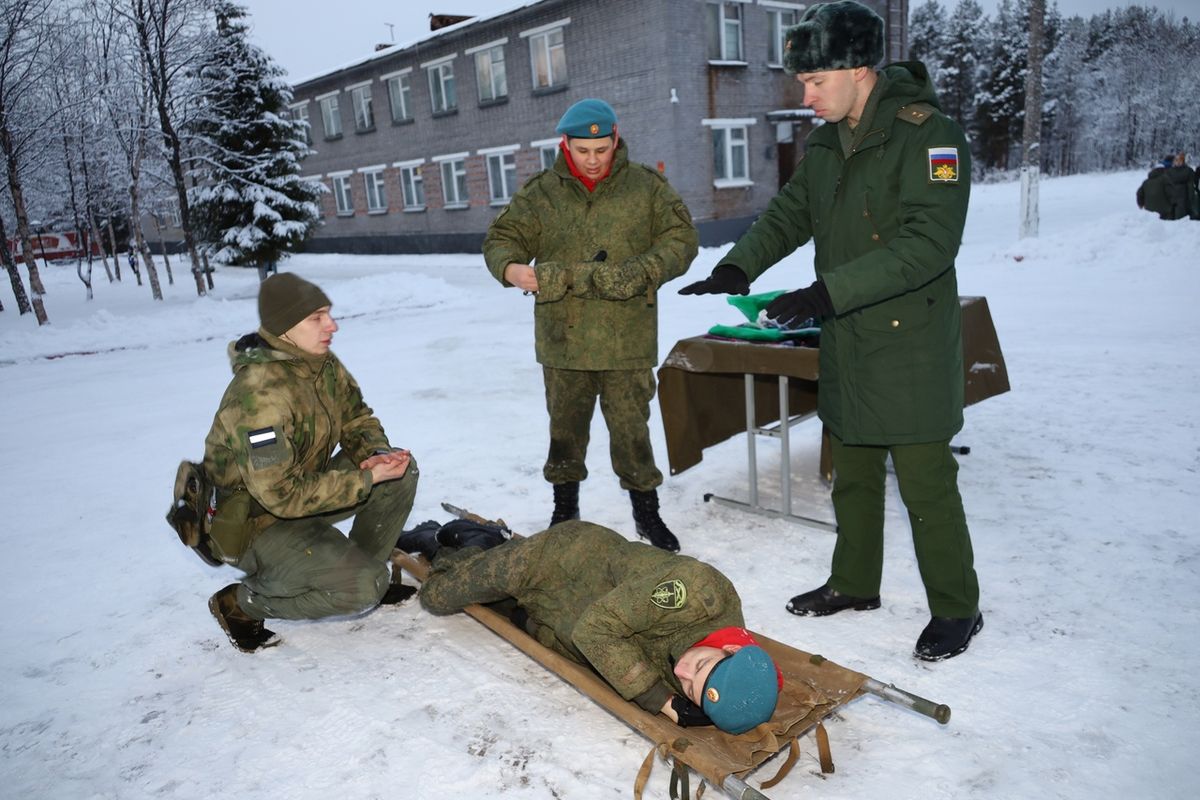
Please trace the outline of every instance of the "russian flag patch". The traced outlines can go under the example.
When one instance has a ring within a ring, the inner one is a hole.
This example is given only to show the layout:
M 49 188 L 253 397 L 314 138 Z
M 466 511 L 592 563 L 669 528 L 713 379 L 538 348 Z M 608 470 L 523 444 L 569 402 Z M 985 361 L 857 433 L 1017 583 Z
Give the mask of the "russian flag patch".
M 929 173 L 930 182 L 957 182 L 959 177 L 959 159 L 957 147 L 933 147 L 928 149 Z
M 269 446 L 276 443 L 277 439 L 273 426 L 272 427 L 249 431 L 247 435 L 249 443 L 252 448 L 257 448 Z

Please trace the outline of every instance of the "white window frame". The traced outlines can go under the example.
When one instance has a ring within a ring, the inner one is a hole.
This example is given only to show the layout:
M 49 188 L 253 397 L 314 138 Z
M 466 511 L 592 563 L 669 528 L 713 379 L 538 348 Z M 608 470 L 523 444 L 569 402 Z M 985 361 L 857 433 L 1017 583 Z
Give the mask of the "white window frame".
M 563 19 L 521 32 L 518 37 L 528 39 L 530 51 L 531 78 L 534 91 L 543 91 L 567 85 L 569 78 L 565 47 L 565 28 L 572 20 L 568 17 Z M 544 82 L 539 79 L 539 57 L 544 57 L 546 78 Z M 561 55 L 561 75 L 555 73 L 554 56 L 556 51 Z M 551 44 L 550 39 L 555 32 L 559 33 L 560 43 L 556 45 Z
M 397 162 L 392 165 L 399 170 L 404 212 L 416 212 L 426 210 L 425 194 L 423 185 L 422 166 L 425 162 L 425 158 L 407 161 Z
M 308 107 L 310 101 L 306 101 L 288 106 L 292 121 L 305 123 L 303 130 L 304 140 L 305 144 L 312 145 L 311 126 Z
M 536 149 L 539 153 L 540 165 L 541 169 L 552 169 L 560 149 L 561 136 L 560 138 L 546 139 L 533 141 L 529 144 L 532 149 Z
M 332 172 L 327 175 L 331 181 L 335 202 L 337 216 L 352 216 L 354 212 L 352 187 L 350 181 L 353 171 L 349 170 L 338 172 Z
M 508 95 L 504 47 L 508 41 L 507 37 L 464 51 L 466 55 L 474 55 L 478 99 L 480 103 L 492 103 L 505 99 Z
M 468 152 L 457 153 L 432 157 L 431 161 L 439 165 L 444 203 L 444 208 L 449 209 L 467 208 L 469 204 L 469 190 L 467 184 L 466 157 L 470 156 Z
M 518 144 L 477 150 L 477 154 L 485 157 L 488 177 L 490 206 L 503 206 L 509 203 L 518 187 L 517 180 L 516 153 L 520 148 Z
M 768 51 L 767 66 L 772 67 L 782 67 L 786 30 L 797 23 L 805 6 L 801 4 L 778 2 L 774 0 L 760 0 L 760 4 L 765 8 L 768 16 Z M 790 21 L 785 23 L 783 17 L 790 14 Z
M 709 63 L 722 64 L 745 65 L 744 32 L 744 0 L 709 0 L 705 13 L 710 18 L 706 22 L 706 27 L 712 18 L 714 6 L 716 8 L 715 17 L 718 51 L 715 56 L 709 52 Z M 731 24 L 736 27 L 736 54 L 730 54 L 729 41 Z M 735 21 L 725 16 L 728 8 L 736 8 L 738 13 Z M 706 40 L 706 49 L 709 44 Z
M 431 106 L 433 115 L 446 114 L 457 110 L 457 95 L 453 64 L 456 53 L 433 61 L 422 63 L 422 68 L 426 70 L 429 85 Z M 442 107 L 437 106 L 440 97 Z
M 316 97 L 320 105 L 325 138 L 330 139 L 341 137 L 343 132 L 340 114 L 339 91 L 335 91 Z
M 363 175 L 364 185 L 366 194 L 368 214 L 382 214 L 387 212 L 388 208 L 386 189 L 385 165 L 380 164 L 356 170 Z
M 753 118 L 730 118 L 726 119 L 702 119 L 701 124 L 712 129 L 714 152 L 713 169 L 714 179 L 713 184 L 715 188 L 745 187 L 754 185 L 750 171 L 750 153 L 749 128 L 758 122 Z M 715 153 L 715 149 L 718 143 L 718 131 L 722 132 L 720 141 L 725 167 L 725 174 L 718 174 Z M 734 178 L 734 165 L 739 153 L 734 151 L 739 150 L 744 176 Z M 731 131 L 741 131 L 742 142 L 734 142 Z
M 373 96 L 371 86 L 371 80 L 345 87 L 345 91 L 351 95 L 354 114 L 356 132 L 362 132 L 373 130 L 375 126 L 373 107 Z
M 411 79 L 412 67 L 381 76 L 380 80 L 384 82 L 388 93 L 391 118 L 394 123 L 407 122 L 413 119 L 411 104 Z M 398 109 L 401 116 L 396 116 Z M 399 102 L 399 110 L 397 106 L 397 98 Z

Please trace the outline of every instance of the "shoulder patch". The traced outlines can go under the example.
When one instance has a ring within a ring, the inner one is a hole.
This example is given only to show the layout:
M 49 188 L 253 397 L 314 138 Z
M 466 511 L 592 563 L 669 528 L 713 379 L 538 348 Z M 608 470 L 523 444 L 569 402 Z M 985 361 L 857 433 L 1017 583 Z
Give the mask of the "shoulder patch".
M 901 107 L 897 112 L 897 118 L 914 125 L 922 125 L 932 117 L 936 110 L 933 106 L 926 103 L 913 103 Z
M 287 451 L 273 427 L 268 427 L 247 431 L 246 436 L 249 447 L 249 463 L 255 469 L 261 469 L 273 466 L 282 462 L 287 455 Z
M 959 179 L 959 161 L 958 148 L 954 146 L 928 147 L 929 179 L 930 183 L 957 183 Z
M 662 582 L 654 588 L 650 597 L 652 603 L 661 608 L 669 610 L 676 610 L 682 608 L 687 602 L 687 590 L 685 584 L 678 579 Z

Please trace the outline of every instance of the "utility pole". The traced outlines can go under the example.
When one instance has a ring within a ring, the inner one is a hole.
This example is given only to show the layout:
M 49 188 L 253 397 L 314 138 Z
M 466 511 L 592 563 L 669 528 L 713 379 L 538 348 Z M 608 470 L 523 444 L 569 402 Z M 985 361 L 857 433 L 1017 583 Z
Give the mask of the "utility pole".
M 1027 54 L 1027 71 L 1025 89 L 1025 107 L 1021 176 L 1021 211 L 1020 238 L 1037 237 L 1039 224 L 1038 197 L 1038 185 L 1040 170 L 1040 139 L 1042 116 L 1042 76 L 1045 0 L 1029 0 L 1029 36 Z

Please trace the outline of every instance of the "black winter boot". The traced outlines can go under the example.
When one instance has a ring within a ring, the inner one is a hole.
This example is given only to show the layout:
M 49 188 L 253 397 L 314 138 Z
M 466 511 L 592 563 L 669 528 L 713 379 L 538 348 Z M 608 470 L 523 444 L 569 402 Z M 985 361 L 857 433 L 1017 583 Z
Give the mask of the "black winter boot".
M 550 522 L 548 527 L 552 527 L 562 522 L 579 519 L 579 489 L 581 484 L 577 481 L 558 484 L 553 484 L 554 508 Z
M 275 633 L 265 628 L 263 621 L 250 617 L 239 605 L 237 599 L 237 589 L 239 584 L 235 583 L 227 586 L 210 597 L 208 604 L 210 611 L 235 647 L 243 652 L 252 653 L 260 649 L 277 645 L 281 641 Z
M 920 636 L 915 647 L 914 654 L 917 658 L 928 661 L 939 661 L 959 655 L 967 649 L 971 640 L 983 627 L 983 616 L 978 611 L 972 618 L 957 618 L 933 617 Z
M 398 538 L 396 544 L 397 548 L 407 553 L 416 553 L 424 556 L 431 561 L 440 547 L 437 535 L 442 523 L 430 520 L 422 523 L 410 530 L 403 532 Z
M 656 489 L 646 491 L 629 490 L 629 494 L 631 499 L 636 530 L 639 536 L 648 540 L 653 546 L 672 552 L 679 552 L 680 545 L 676 537 L 666 526 L 659 514 L 659 501 Z

